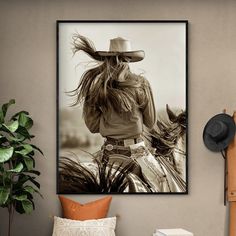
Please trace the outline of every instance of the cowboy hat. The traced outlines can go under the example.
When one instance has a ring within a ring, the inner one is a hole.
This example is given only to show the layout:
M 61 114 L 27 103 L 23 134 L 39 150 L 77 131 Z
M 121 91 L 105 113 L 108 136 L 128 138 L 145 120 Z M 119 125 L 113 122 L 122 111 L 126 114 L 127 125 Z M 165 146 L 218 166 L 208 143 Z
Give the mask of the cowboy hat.
M 203 140 L 207 148 L 212 151 L 217 152 L 224 150 L 229 144 L 231 142 L 235 135 L 235 123 L 233 119 L 230 115 L 222 113 L 216 115 L 209 120 L 206 125 L 203 132 Z
M 96 53 L 100 56 L 100 60 L 102 61 L 106 58 L 105 57 L 115 56 L 119 55 L 128 58 L 129 63 L 130 62 L 134 62 L 141 61 L 144 57 L 145 55 L 143 50 L 132 51 L 131 48 L 131 42 L 128 40 L 119 37 L 115 38 L 110 40 L 110 44 L 109 51 L 96 51 Z

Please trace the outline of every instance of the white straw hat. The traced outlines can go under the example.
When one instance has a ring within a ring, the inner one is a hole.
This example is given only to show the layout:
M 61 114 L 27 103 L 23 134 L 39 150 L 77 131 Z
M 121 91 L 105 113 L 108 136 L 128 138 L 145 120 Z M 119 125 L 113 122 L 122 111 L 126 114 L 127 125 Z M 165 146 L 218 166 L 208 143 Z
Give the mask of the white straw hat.
M 145 54 L 143 50 L 140 50 L 132 51 L 131 46 L 131 42 L 128 40 L 119 37 L 115 38 L 110 40 L 110 44 L 109 51 L 99 51 L 95 52 L 101 57 L 101 60 L 104 60 L 106 56 L 107 57 L 120 55 L 128 59 L 129 62 L 135 62 L 140 61 L 144 58 Z

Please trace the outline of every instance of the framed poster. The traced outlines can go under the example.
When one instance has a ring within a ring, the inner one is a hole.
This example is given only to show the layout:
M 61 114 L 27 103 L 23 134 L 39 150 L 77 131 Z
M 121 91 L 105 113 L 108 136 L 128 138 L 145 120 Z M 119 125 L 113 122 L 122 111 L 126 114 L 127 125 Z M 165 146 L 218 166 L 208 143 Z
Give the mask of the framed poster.
M 188 21 L 57 21 L 57 192 L 62 194 L 94 193 L 98 194 L 115 193 L 124 194 L 130 193 L 143 194 L 188 194 L 187 141 L 187 60 L 188 42 L 187 33 Z

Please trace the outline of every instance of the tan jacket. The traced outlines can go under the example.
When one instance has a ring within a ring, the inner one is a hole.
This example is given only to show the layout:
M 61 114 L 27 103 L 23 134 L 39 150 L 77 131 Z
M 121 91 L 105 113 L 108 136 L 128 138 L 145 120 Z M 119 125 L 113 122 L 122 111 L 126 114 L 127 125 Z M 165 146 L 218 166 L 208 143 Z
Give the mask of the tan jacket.
M 118 114 L 115 108 L 111 108 L 106 114 L 100 113 L 102 112 L 95 107 L 89 106 L 85 103 L 83 108 L 85 124 L 92 133 L 100 133 L 104 137 L 108 136 L 114 138 L 121 139 L 138 137 L 136 136 L 140 135 L 143 131 L 143 124 L 149 128 L 153 127 L 156 121 L 156 113 L 155 108 L 152 91 L 149 84 L 147 80 L 143 78 L 146 85 L 142 88 L 143 92 L 141 96 L 145 96 L 145 105 L 141 108 L 134 108 L 132 113 L 127 113 L 123 115 Z M 137 104 L 140 99 L 141 98 L 137 97 Z

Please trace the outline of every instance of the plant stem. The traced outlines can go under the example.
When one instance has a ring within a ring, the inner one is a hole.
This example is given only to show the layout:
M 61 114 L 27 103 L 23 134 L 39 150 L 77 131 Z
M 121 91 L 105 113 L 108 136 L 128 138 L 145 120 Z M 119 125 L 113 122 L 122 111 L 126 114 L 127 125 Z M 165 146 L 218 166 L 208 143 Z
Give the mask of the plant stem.
M 8 208 L 8 236 L 11 236 L 11 231 L 12 217 L 12 204 L 10 204 L 10 206 Z
M 13 218 L 14 206 L 12 202 L 9 203 L 8 208 L 8 236 L 11 236 L 11 229 Z M 10 197 L 10 201 L 12 200 L 12 182 L 13 178 L 11 174 L 10 194 L 9 197 Z M 12 168 L 13 165 L 11 159 L 9 162 L 9 169 L 13 169 Z

